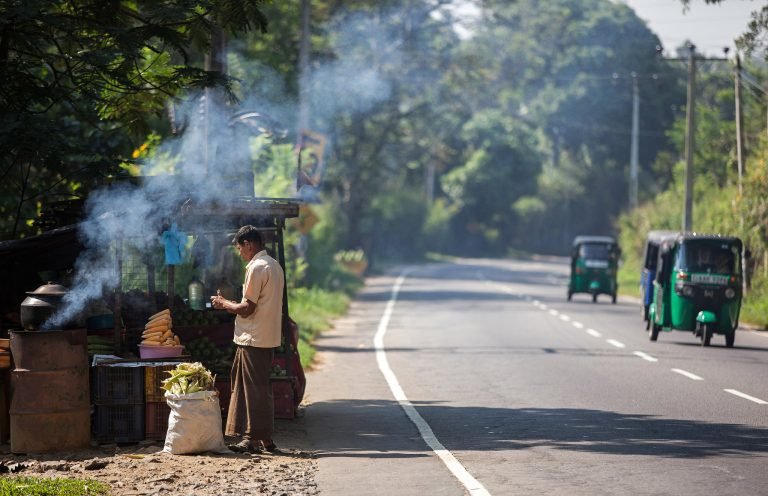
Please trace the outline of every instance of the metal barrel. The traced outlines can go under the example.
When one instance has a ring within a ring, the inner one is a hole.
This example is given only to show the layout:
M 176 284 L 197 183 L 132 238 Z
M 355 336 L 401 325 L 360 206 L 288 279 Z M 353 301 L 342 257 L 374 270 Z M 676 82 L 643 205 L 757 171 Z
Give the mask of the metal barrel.
M 87 352 L 87 331 L 83 329 L 47 331 L 10 331 L 10 345 L 15 367 L 11 374 L 10 443 L 12 453 L 42 453 L 86 448 L 90 446 L 90 413 L 89 368 Z

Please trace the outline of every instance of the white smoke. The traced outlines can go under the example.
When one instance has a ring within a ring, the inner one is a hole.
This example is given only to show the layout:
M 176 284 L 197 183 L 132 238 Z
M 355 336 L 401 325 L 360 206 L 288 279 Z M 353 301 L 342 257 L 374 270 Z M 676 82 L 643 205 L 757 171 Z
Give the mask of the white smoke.
M 261 196 L 246 173 L 253 171 L 251 141 L 254 136 L 267 133 L 277 140 L 286 133 L 294 137 L 298 102 L 288 94 L 279 74 L 232 51 L 242 74 L 258 74 L 259 85 L 241 97 L 242 103 L 236 106 L 228 105 L 212 91 L 202 95 L 192 95 L 174 109 L 175 124 L 183 130 L 182 134 L 163 143 L 153 159 L 143 164 L 143 171 L 153 174 L 159 170 L 167 170 L 170 162 L 174 174 L 156 174 L 137 185 L 116 185 L 91 193 L 86 204 L 86 220 L 80 224 L 80 235 L 84 249 L 77 261 L 71 288 L 58 310 L 42 328 L 55 328 L 80 316 L 89 303 L 99 299 L 119 286 L 121 276 L 116 263 L 117 249 L 144 251 L 157 248 L 163 226 L 178 213 L 180 205 L 189 198 L 200 204 L 240 196 Z M 362 113 L 391 95 L 390 85 L 370 59 L 361 56 L 361 42 L 392 66 L 400 56 L 396 45 L 373 19 L 353 14 L 336 21 L 330 30 L 337 34 L 332 48 L 336 56 L 334 60 L 313 67 L 308 82 L 312 116 L 312 127 L 321 132 L 330 132 L 339 113 Z M 237 45 L 232 43 L 229 50 L 236 50 Z

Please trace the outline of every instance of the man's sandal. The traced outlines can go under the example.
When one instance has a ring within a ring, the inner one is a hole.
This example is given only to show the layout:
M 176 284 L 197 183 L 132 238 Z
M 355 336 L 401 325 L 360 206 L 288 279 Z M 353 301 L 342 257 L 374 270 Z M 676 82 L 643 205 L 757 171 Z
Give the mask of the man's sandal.
M 280 451 L 272 440 L 269 440 L 269 444 L 264 443 L 263 441 L 260 443 L 263 450 L 267 452 L 272 454 L 279 453 Z
M 262 450 L 258 447 L 251 444 L 249 440 L 245 439 L 235 444 L 229 444 L 228 447 L 231 451 L 238 453 L 261 454 Z

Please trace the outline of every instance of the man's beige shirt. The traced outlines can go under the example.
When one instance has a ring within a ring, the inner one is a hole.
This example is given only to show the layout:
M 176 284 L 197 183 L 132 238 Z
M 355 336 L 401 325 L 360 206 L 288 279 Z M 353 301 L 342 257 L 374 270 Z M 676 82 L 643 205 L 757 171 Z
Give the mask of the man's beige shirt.
M 239 345 L 263 348 L 273 348 L 281 345 L 281 330 L 284 282 L 284 273 L 279 263 L 267 254 L 266 250 L 262 250 L 253 257 L 246 266 L 245 281 L 243 287 L 243 301 L 248 300 L 256 304 L 255 311 L 247 317 L 237 315 L 235 319 L 234 342 Z

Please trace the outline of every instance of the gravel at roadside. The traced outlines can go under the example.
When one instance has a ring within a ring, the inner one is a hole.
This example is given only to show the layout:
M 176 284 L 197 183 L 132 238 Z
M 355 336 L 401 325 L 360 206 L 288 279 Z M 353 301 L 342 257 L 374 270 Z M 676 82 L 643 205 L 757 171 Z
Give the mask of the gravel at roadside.
M 277 420 L 275 440 L 281 450 L 278 454 L 234 454 L 173 455 L 162 452 L 163 441 L 123 445 L 97 445 L 88 450 L 48 454 L 13 455 L 9 445 L 0 446 L 0 468 L 5 467 L 14 472 L 1 475 L 5 477 L 25 476 L 93 479 L 106 483 L 112 488 L 111 494 L 116 496 L 163 495 L 184 495 L 207 496 L 228 494 L 317 495 L 315 480 L 317 466 L 313 453 L 307 450 L 304 418 L 300 416 L 293 420 Z

